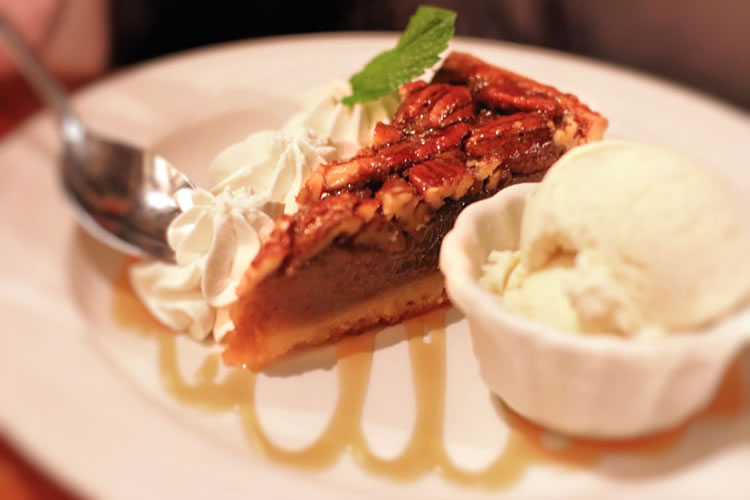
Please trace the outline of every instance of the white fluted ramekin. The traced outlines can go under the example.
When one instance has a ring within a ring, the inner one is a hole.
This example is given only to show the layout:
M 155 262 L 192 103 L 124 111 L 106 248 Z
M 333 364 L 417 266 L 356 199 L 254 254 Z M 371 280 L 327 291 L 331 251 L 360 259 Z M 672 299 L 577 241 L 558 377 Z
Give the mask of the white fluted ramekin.
M 472 204 L 460 214 L 454 227 L 443 240 L 439 265 L 445 277 L 447 292 L 453 304 L 465 314 L 470 324 L 474 352 L 479 362 L 481 375 L 488 387 L 516 412 L 548 428 L 568 434 L 604 438 L 623 438 L 652 433 L 678 425 L 708 403 L 733 359 L 750 339 L 750 307 L 704 330 L 674 334 L 665 338 L 646 340 L 625 339 L 614 335 L 581 335 L 562 331 L 520 316 L 504 308 L 495 295 L 478 285 L 481 269 L 491 250 L 518 249 L 521 216 L 533 184 L 519 184 L 502 190 L 494 197 Z

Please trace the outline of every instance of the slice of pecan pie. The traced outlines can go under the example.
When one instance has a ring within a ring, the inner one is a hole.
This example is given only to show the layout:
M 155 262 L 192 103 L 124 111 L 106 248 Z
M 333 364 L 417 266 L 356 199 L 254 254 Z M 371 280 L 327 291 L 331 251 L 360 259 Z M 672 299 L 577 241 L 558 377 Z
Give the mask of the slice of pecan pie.
M 279 220 L 246 274 L 230 313 L 237 329 L 230 336 L 225 361 L 258 369 L 290 352 L 378 326 L 393 324 L 447 302 L 437 260 L 442 239 L 464 207 L 516 182 L 537 181 L 565 151 L 577 145 L 600 138 L 608 122 L 572 96 L 464 54 L 451 54 L 429 84 L 419 80 L 401 87 L 402 103 L 390 125 L 378 123 L 370 144 L 349 160 L 322 165 L 312 174 L 298 196 L 300 211 Z

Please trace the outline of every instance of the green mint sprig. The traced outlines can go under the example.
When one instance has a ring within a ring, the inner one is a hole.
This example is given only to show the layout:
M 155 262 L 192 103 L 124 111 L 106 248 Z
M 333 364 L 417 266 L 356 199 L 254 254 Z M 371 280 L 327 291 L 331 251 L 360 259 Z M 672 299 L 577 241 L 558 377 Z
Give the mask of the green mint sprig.
M 447 47 L 455 31 L 454 25 L 457 14 L 452 11 L 436 7 L 420 6 L 411 18 L 396 47 L 378 55 L 373 59 L 358 73 L 351 77 L 352 95 L 345 97 L 341 102 L 348 106 L 373 100 L 389 94 L 404 84 L 422 75 L 425 70 L 439 61 L 439 56 Z

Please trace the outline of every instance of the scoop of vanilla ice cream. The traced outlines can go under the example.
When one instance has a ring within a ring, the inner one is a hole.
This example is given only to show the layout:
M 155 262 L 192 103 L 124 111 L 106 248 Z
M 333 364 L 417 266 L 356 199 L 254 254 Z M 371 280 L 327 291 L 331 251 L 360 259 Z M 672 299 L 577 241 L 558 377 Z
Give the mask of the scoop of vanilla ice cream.
M 567 296 L 566 284 L 574 278 L 574 259 L 568 255 L 561 255 L 550 260 L 543 268 L 531 273 L 521 263 L 520 251 L 493 251 L 488 258 L 488 263 L 484 268 L 485 274 L 480 281 L 487 289 L 502 296 L 502 300 L 506 307 L 522 315 L 567 331 L 581 332 L 585 330 Z
M 606 141 L 578 147 L 562 157 L 528 198 L 521 225 L 520 249 L 514 256 L 502 251 L 491 258 L 481 283 L 502 296 L 506 306 L 520 313 L 569 331 L 617 333 L 632 336 L 690 329 L 708 323 L 750 299 L 750 230 L 728 191 L 715 176 L 681 154 L 666 149 L 621 141 Z
M 252 187 L 255 192 L 266 193 L 271 200 L 284 203 L 284 213 L 294 213 L 297 209 L 295 198 L 311 171 L 322 163 L 337 159 L 337 152 L 330 141 L 303 127 L 296 126 L 277 131 L 270 130 L 255 132 L 242 141 L 230 146 L 217 155 L 210 165 L 209 170 L 214 186 L 211 191 L 217 194 L 226 188 L 237 189 Z
M 349 156 L 368 143 L 376 124 L 381 121 L 387 124 L 401 102 L 397 92 L 366 103 L 358 103 L 351 107 L 342 104 L 341 100 L 352 93 L 351 84 L 342 80 L 335 80 L 311 90 L 302 97 L 302 110 L 289 120 L 286 127 L 307 127 L 320 136 L 330 138 L 336 146 L 341 156 Z
M 176 264 L 157 262 L 140 262 L 130 268 L 130 277 L 136 294 L 161 323 L 176 331 L 187 331 L 195 338 L 203 340 L 212 330 L 217 341 L 233 327 L 227 314 L 216 314 L 236 299 L 235 289 L 260 247 L 261 240 L 272 227 L 274 218 L 281 213 L 282 205 L 271 201 L 264 194 L 255 194 L 249 189 L 232 190 L 226 188 L 216 196 L 205 190 L 197 189 L 191 193 L 191 206 L 179 215 L 168 228 L 167 238 L 176 255 Z

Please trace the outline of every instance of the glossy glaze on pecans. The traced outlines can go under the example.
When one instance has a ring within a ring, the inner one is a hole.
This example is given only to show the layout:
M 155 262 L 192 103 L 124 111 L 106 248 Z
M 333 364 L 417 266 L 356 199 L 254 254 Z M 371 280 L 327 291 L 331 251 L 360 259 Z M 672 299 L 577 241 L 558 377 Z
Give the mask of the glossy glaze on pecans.
M 416 81 L 401 87 L 402 102 L 390 124 L 378 123 L 370 144 L 348 160 L 322 165 L 313 172 L 298 196 L 300 211 L 279 221 L 254 262 L 249 278 L 255 281 L 277 268 L 285 268 L 289 273 L 334 241 L 351 245 L 369 245 L 392 251 L 403 247 L 403 238 L 428 226 L 433 217 L 449 200 L 476 199 L 488 196 L 510 183 L 539 178 L 569 147 L 600 138 L 607 122 L 571 95 L 485 63 L 469 55 L 454 53 L 447 58 L 431 83 Z

